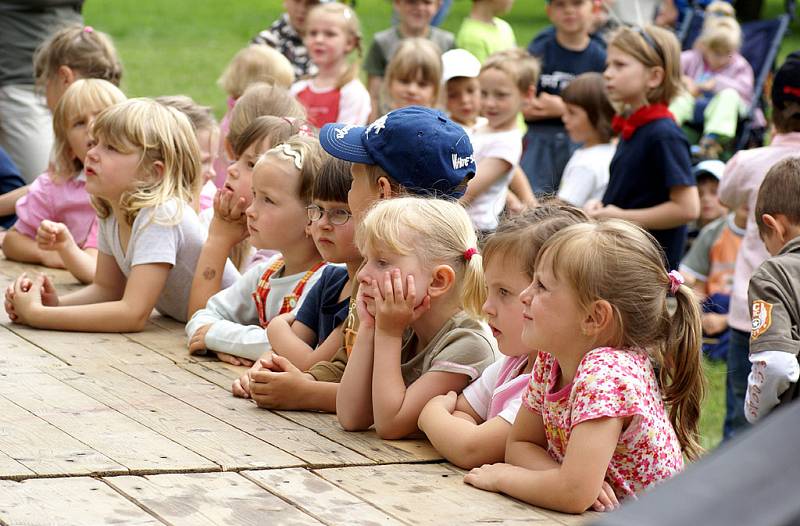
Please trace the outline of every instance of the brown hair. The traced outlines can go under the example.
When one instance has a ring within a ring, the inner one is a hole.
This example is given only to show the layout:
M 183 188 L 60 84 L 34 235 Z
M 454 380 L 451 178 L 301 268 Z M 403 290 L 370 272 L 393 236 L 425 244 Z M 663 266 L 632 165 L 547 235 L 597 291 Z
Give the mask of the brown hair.
M 266 45 L 258 44 L 253 44 L 239 50 L 231 60 L 218 80 L 218 84 L 231 98 L 238 99 L 250 85 L 261 81 L 288 89 L 295 80 L 294 71 L 289 60 L 278 51 Z
M 535 87 L 539 77 L 541 68 L 538 60 L 523 49 L 515 48 L 494 53 L 487 58 L 481 68 L 481 73 L 490 69 L 495 69 L 503 72 L 510 77 L 521 93 L 527 94 L 531 86 Z
M 324 159 L 318 175 L 315 179 L 312 191 L 313 199 L 317 200 L 346 203 L 348 200 L 348 195 L 352 182 L 351 165 L 353 163 L 329 156 Z
M 231 144 L 234 153 L 237 158 L 241 156 L 247 148 L 256 143 L 260 144 L 265 141 L 268 143 L 268 149 L 287 140 L 292 136 L 296 134 L 300 126 L 305 121 L 292 120 L 274 116 L 262 116 L 254 119 Z
M 393 80 L 412 80 L 420 77 L 433 85 L 434 92 L 433 97 L 434 103 L 438 100 L 442 74 L 441 51 L 436 44 L 425 38 L 405 38 L 401 43 L 394 55 L 388 64 L 385 73 L 385 84 L 387 88 Z
M 561 92 L 562 100 L 566 103 L 581 107 L 586 112 L 589 122 L 598 133 L 602 142 L 608 143 L 613 135 L 611 123 L 615 111 L 606 94 L 605 81 L 602 74 L 594 72 L 588 72 L 580 75 L 573 79 Z
M 311 8 L 307 16 L 306 25 L 316 13 L 321 13 L 335 15 L 339 17 L 342 27 L 354 42 L 354 49 L 360 59 L 362 52 L 361 45 L 362 35 L 359 21 L 353 9 L 343 3 L 337 2 L 330 2 L 328 3 L 320 3 Z M 359 69 L 359 60 L 356 59 L 350 62 L 349 66 L 337 81 L 336 87 L 340 88 L 358 77 Z
M 800 181 L 800 157 L 788 157 L 776 163 L 770 168 L 763 181 L 758 192 L 755 210 L 755 217 L 759 231 L 763 236 L 768 230 L 762 219 L 763 214 L 769 214 L 773 216 L 783 215 L 793 224 L 800 225 Z
M 666 273 L 664 254 L 656 240 L 642 228 L 623 220 L 608 220 L 595 223 L 583 223 L 567 227 L 549 238 L 537 256 L 537 269 L 547 255 L 555 277 L 569 284 L 578 299 L 581 308 L 588 311 L 596 300 L 605 300 L 612 306 L 615 325 L 614 347 L 647 350 L 655 365 L 665 404 L 682 449 L 689 459 L 695 460 L 701 451 L 698 439 L 698 425 L 705 384 L 701 358 L 702 332 L 697 299 L 688 285 L 680 285 L 675 293 L 677 307 L 672 315 L 667 300 L 671 285 L 670 276 Z
M 72 24 L 64 27 L 53 34 L 38 46 L 33 56 L 36 84 L 42 88 L 50 78 L 55 75 L 60 66 L 66 66 L 70 68 L 82 78 L 99 78 L 110 82 L 119 87 L 122 75 L 122 67 L 111 39 L 106 33 L 94 29 L 90 26 Z
M 607 47 L 614 47 L 631 56 L 647 68 L 660 67 L 664 72 L 664 78 L 660 85 L 646 93 L 646 98 L 649 103 L 662 103 L 667 104 L 682 90 L 682 80 L 680 66 L 680 45 L 673 33 L 665 29 L 652 25 L 648 25 L 643 28 L 633 27 L 621 27 L 610 36 Z
M 529 278 L 533 278 L 536 258 L 542 246 L 556 232 L 571 225 L 589 221 L 588 216 L 581 210 L 570 205 L 552 204 L 545 204 L 524 210 L 520 214 L 510 215 L 503 218 L 495 231 L 483 240 L 481 250 L 484 269 L 495 259 L 507 262 L 510 258 L 518 263 Z M 486 301 L 486 290 L 478 291 L 478 297 L 470 301 L 481 305 Z
M 772 116 L 771 117 L 775 128 L 778 133 L 783 133 L 800 132 L 800 105 L 796 102 L 785 102 L 782 109 L 773 106 Z
M 254 168 L 254 172 L 267 163 L 274 162 L 275 158 L 292 163 L 299 163 L 300 183 L 298 191 L 298 198 L 306 204 L 310 204 L 312 197 L 312 190 L 323 163 L 329 156 L 322 148 L 318 140 L 313 137 L 295 135 L 264 153 L 259 159 Z
M 98 113 L 104 109 L 115 104 L 126 100 L 125 95 L 114 85 L 102 79 L 78 79 L 69 86 L 54 108 L 53 119 L 53 128 L 55 139 L 54 171 L 51 175 L 54 180 L 66 180 L 78 174 L 83 167 L 83 159 L 77 159 L 69 144 L 68 137 L 69 130 L 78 123 L 78 119 L 82 119 L 92 112 Z M 88 128 L 89 121 L 82 124 Z
M 184 95 L 175 95 L 173 96 L 163 96 L 155 98 L 156 102 L 176 109 L 187 116 L 196 132 L 217 128 L 217 123 L 212 111 L 211 107 L 199 105 L 191 97 Z
M 306 118 L 305 108 L 284 88 L 264 83 L 257 83 L 248 87 L 243 94 L 237 101 L 231 113 L 230 126 L 227 141 L 232 145 L 241 139 L 239 137 L 245 129 L 255 118 L 266 115 L 302 119 Z

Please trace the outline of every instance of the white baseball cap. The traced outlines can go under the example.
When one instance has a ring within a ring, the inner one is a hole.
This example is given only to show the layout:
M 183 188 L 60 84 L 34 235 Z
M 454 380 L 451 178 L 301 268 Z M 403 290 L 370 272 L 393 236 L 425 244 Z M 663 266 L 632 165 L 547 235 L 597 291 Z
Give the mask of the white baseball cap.
M 481 63 L 475 56 L 468 51 L 463 49 L 453 49 L 444 53 L 441 58 L 443 66 L 442 79 L 443 84 L 453 78 L 462 77 L 477 78 L 481 69 Z

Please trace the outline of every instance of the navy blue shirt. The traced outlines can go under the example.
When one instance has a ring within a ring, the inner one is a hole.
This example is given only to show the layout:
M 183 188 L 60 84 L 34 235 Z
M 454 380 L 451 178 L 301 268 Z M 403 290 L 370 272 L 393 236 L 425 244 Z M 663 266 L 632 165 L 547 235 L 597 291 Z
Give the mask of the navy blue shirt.
M 666 118 L 652 121 L 638 128 L 628 140 L 620 139 L 614 156 L 610 165 L 610 180 L 603 199 L 603 203 L 617 206 L 623 209 L 637 209 L 653 207 L 669 200 L 670 188 L 677 186 L 695 186 L 696 182 L 692 173 L 689 144 L 683 132 L 672 119 Z M 662 246 L 666 254 L 670 269 L 677 269 L 684 250 L 688 228 L 684 225 L 676 228 L 661 230 L 649 230 Z
M 595 38 L 591 38 L 586 48 L 581 51 L 574 51 L 563 47 L 557 42 L 555 28 L 547 28 L 538 34 L 531 42 L 528 47 L 529 53 L 538 58 L 541 64 L 541 71 L 537 86 L 537 93 L 544 92 L 555 95 L 559 95 L 561 91 L 574 77 L 587 72 L 601 72 L 605 70 L 606 50 L 602 43 Z M 533 121 L 537 124 L 555 124 L 561 126 L 561 119 L 548 119 L 539 121 Z
M 308 293 L 303 303 L 297 312 L 295 319 L 316 332 L 318 345 L 325 341 L 329 334 L 346 319 L 348 314 L 349 298 L 339 301 L 339 297 L 348 279 L 347 269 L 339 266 L 328 265 L 324 270 L 319 279 Z
M 25 182 L 15 164 L 2 147 L 0 147 L 0 194 L 4 194 L 25 185 Z M 0 217 L 0 227 L 9 228 L 16 222 L 16 216 L 13 214 Z

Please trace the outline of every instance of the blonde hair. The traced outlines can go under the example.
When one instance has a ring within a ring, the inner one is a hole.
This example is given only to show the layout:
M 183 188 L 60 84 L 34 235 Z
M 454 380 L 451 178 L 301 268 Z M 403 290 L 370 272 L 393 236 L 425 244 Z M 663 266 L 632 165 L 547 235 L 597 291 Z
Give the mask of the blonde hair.
M 509 76 L 521 93 L 527 94 L 531 86 L 536 86 L 540 73 L 541 68 L 538 60 L 526 51 L 522 49 L 515 48 L 494 53 L 488 57 L 481 67 L 481 73 L 491 69 L 498 70 Z
M 191 97 L 184 95 L 176 95 L 172 96 L 161 96 L 154 99 L 159 103 L 176 109 L 188 117 L 195 131 L 199 132 L 201 131 L 215 129 L 218 125 L 212 111 L 211 107 L 198 104 Z
M 329 156 L 322 148 L 318 140 L 313 137 L 296 135 L 265 152 L 259 159 L 254 168 L 254 172 L 267 164 L 275 162 L 276 158 L 281 161 L 291 163 L 299 173 L 300 179 L 298 189 L 298 197 L 304 204 L 311 204 L 315 180 L 320 171 L 323 163 Z
M 378 201 L 368 212 L 357 229 L 355 239 L 360 252 L 364 254 L 368 247 L 380 244 L 392 252 L 402 255 L 416 255 L 424 267 L 429 268 L 439 264 L 446 264 L 452 267 L 456 274 L 455 284 L 460 284 L 459 297 L 461 306 L 473 317 L 481 317 L 482 301 L 477 301 L 485 287 L 481 254 L 476 253 L 467 259 L 464 254 L 470 249 L 477 249 L 477 237 L 471 221 L 463 206 L 454 201 L 419 197 L 400 197 Z
M 255 118 L 266 115 L 299 119 L 306 119 L 305 109 L 285 88 L 264 83 L 257 83 L 248 87 L 237 101 L 231 113 L 230 127 L 227 138 L 229 144 L 234 145 L 239 141 L 241 135 L 247 127 Z
M 67 66 L 82 78 L 97 78 L 109 81 L 114 85 L 119 86 L 122 74 L 122 67 L 115 48 L 110 37 L 105 33 L 94 29 L 90 26 L 72 24 L 64 27 L 56 32 L 37 47 L 33 58 L 36 83 L 41 89 L 49 79 L 54 76 L 61 66 Z
M 719 53 L 730 53 L 737 52 L 741 46 L 741 27 L 735 18 L 727 16 L 715 16 L 708 19 L 704 25 L 703 29 L 697 40 L 697 43 L 707 49 Z
M 611 304 L 616 331 L 612 346 L 620 348 L 646 349 L 654 362 L 671 422 L 684 452 L 691 459 L 696 459 L 701 450 L 698 440 L 698 425 L 705 384 L 701 358 L 702 331 L 697 299 L 688 286 L 680 285 L 675 292 L 677 307 L 672 315 L 667 298 L 672 283 L 666 271 L 664 255 L 656 240 L 642 228 L 622 220 L 609 220 L 601 222 L 573 225 L 558 232 L 545 243 L 537 256 L 537 270 L 547 256 L 556 278 L 569 284 L 583 309 L 588 310 L 595 301 L 604 300 Z
M 92 129 L 93 136 L 123 153 L 132 153 L 140 149 L 140 172 L 127 191 L 121 196 L 119 204 L 129 225 L 133 223 L 140 210 L 160 205 L 174 198 L 190 204 L 202 181 L 200 175 L 200 152 L 194 131 L 188 118 L 176 109 L 162 105 L 151 99 L 139 98 L 129 100 L 107 108 L 97 118 Z M 111 204 L 103 198 L 92 196 L 92 202 L 100 218 L 107 218 L 111 213 Z M 154 172 L 153 164 L 158 161 L 164 165 L 160 175 Z M 177 215 L 173 220 L 177 222 L 181 219 Z
M 266 45 L 258 44 L 252 44 L 238 51 L 231 60 L 218 80 L 218 85 L 234 99 L 238 99 L 250 85 L 259 82 L 264 82 L 288 89 L 295 80 L 294 72 L 290 61 L 278 51 Z
M 388 64 L 385 73 L 385 85 L 387 89 L 393 80 L 415 80 L 420 77 L 434 86 L 433 101 L 438 101 L 442 75 L 441 51 L 436 44 L 425 38 L 407 38 L 402 40 L 401 44 Z
M 360 59 L 362 52 L 361 44 L 362 36 L 359 19 L 353 9 L 343 3 L 337 2 L 316 4 L 308 13 L 306 24 L 307 26 L 312 17 L 317 13 L 337 16 L 340 20 L 341 26 L 346 32 L 349 37 L 353 39 L 354 43 L 354 49 Z M 337 81 L 336 87 L 340 88 L 358 77 L 359 69 L 359 60 L 357 59 L 350 62 L 349 66 Z
M 705 16 L 704 24 L 708 24 L 713 17 L 726 17 L 735 18 L 736 12 L 732 4 L 726 1 L 716 0 L 707 5 L 704 11 Z
M 629 55 L 642 64 L 647 68 L 660 67 L 664 73 L 662 84 L 645 93 L 648 103 L 663 103 L 667 104 L 682 90 L 682 82 L 680 66 L 680 45 L 673 33 L 665 29 L 651 25 L 642 28 L 622 27 L 615 31 L 609 38 L 608 47 L 614 47 L 624 53 Z
M 69 144 L 68 137 L 68 132 L 76 123 L 76 119 L 85 117 L 90 113 L 98 113 L 108 107 L 126 100 L 126 96 L 114 85 L 107 81 L 100 79 L 78 79 L 69 86 L 54 108 L 53 119 L 53 127 L 55 139 L 54 150 L 54 180 L 66 180 L 78 174 L 83 167 L 83 159 L 77 159 Z M 83 124 L 88 127 L 90 123 L 88 121 Z

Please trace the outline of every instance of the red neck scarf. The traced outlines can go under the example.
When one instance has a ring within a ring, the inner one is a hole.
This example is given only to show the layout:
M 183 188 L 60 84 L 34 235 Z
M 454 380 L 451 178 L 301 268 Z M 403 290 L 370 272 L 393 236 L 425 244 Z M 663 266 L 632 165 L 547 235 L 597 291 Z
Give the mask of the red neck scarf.
M 674 117 L 666 105 L 659 103 L 641 107 L 626 118 L 621 115 L 615 115 L 612 120 L 612 128 L 615 132 L 620 134 L 624 140 L 629 140 L 639 127 L 655 120 L 667 118 L 674 120 Z

